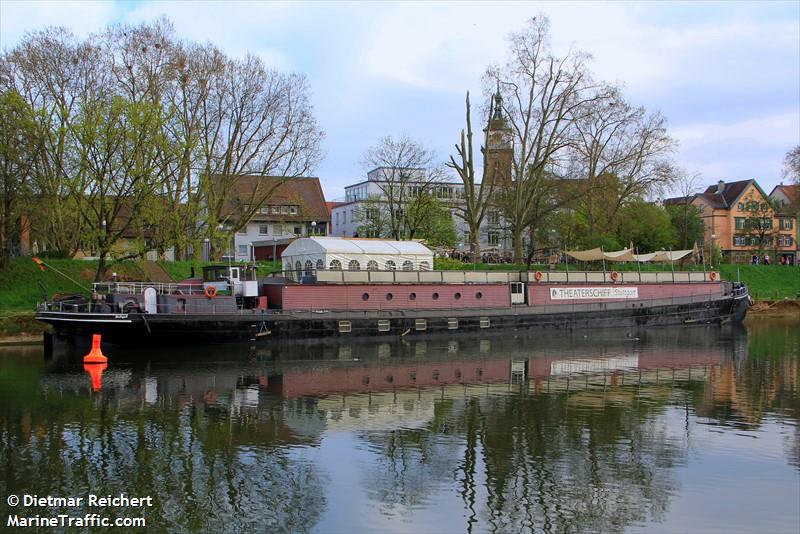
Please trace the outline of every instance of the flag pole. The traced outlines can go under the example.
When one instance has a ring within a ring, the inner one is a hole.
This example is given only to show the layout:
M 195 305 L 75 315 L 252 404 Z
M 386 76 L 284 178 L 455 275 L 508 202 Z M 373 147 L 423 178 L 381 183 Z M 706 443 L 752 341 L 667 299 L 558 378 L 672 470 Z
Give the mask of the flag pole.
M 43 266 L 47 267 L 74 283 L 79 287 L 85 291 L 91 293 L 91 290 L 87 288 L 80 283 L 51 265 L 37 257 L 33 257 L 33 261 L 39 266 L 41 270 L 44 270 Z

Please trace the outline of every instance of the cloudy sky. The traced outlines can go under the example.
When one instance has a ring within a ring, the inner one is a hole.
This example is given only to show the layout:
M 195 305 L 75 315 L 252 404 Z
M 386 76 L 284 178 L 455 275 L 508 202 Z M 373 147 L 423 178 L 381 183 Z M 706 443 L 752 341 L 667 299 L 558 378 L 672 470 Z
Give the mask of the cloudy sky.
M 5 50 L 14 47 L 26 32 L 50 25 L 63 25 L 81 37 L 115 23 L 137 23 L 165 15 L 173 21 L 181 38 L 213 42 L 231 55 L 257 54 L 274 68 L 305 73 L 310 80 L 316 114 L 327 135 L 323 148 L 326 156 L 317 173 L 329 198 L 342 197 L 344 186 L 362 179 L 361 156 L 380 136 L 407 134 L 433 148 L 443 162 L 448 157 L 462 127 L 464 93 L 481 94 L 481 76 L 488 65 L 503 62 L 509 33 L 521 29 L 527 19 L 540 13 L 549 15 L 555 51 L 577 48 L 593 54 L 592 70 L 597 78 L 623 83 L 630 101 L 661 112 L 669 119 L 670 133 L 681 143 L 676 161 L 690 172 L 700 174 L 704 184 L 754 178 L 768 191 L 780 181 L 783 155 L 800 142 L 800 2 L 618 2 L 423 2 L 284 3 L 250 2 L 45 2 L 0 0 L 0 45 Z

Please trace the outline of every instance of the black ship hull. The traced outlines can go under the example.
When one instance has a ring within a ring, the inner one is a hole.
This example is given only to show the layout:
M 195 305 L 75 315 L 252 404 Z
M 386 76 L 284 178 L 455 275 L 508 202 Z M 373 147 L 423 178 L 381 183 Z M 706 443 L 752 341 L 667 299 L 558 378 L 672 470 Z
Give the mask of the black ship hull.
M 722 324 L 743 321 L 748 307 L 748 298 L 746 294 L 698 302 L 673 303 L 667 300 L 662 304 L 600 305 L 575 307 L 571 309 L 551 310 L 527 307 L 475 310 L 378 311 L 319 311 L 284 313 L 250 310 L 228 314 L 108 314 L 44 311 L 37 312 L 37 319 L 50 324 L 58 338 L 85 344 L 92 334 L 102 334 L 104 343 L 130 346 L 203 344 L 233 342 L 268 343 L 272 340 L 298 340 L 332 338 L 352 339 L 417 337 L 441 334 L 487 334 L 526 330 L 573 331 L 577 330 L 620 329 L 634 330 L 661 326 Z

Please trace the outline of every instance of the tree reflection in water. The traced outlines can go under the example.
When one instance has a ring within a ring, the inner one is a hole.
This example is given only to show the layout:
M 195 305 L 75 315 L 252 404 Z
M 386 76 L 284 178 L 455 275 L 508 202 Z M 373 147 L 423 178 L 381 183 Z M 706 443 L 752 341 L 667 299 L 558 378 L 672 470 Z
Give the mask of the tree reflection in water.
M 750 331 L 693 329 L 650 331 L 640 340 L 615 337 L 517 338 L 368 344 L 339 347 L 280 348 L 258 354 L 187 352 L 183 362 L 153 354 L 148 362 L 119 353 L 104 378 L 104 391 L 92 395 L 86 379 L 69 359 L 43 363 L 38 352 L 0 359 L 0 492 L 66 496 L 100 494 L 154 495 L 156 507 L 147 511 L 148 527 L 158 531 L 309 531 L 318 528 L 323 516 L 340 513 L 329 506 L 335 481 L 327 473 L 340 458 L 317 455 L 331 431 L 351 436 L 356 445 L 366 444 L 367 457 L 358 464 L 358 488 L 346 488 L 352 499 L 369 499 L 388 524 L 411 524 L 415 513 L 434 510 L 455 496 L 461 515 L 445 512 L 430 529 L 504 532 L 593 530 L 616 531 L 664 519 L 683 485 L 678 468 L 688 464 L 698 424 L 747 433 L 780 421 L 794 429 L 782 436 L 786 460 L 800 476 L 800 375 L 798 322 L 771 322 L 768 326 L 752 323 Z M 348 517 L 338 523 L 359 526 L 359 517 Z M 3 500 L 0 515 L 9 512 Z

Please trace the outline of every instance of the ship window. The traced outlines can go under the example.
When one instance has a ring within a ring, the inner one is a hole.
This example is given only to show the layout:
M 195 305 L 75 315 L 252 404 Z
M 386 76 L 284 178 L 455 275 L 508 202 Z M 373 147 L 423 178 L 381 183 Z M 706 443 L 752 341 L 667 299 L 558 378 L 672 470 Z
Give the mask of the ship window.
M 379 320 L 378 323 L 378 331 L 381 332 L 388 332 L 390 329 L 390 321 L 388 320 Z
M 350 333 L 352 330 L 351 321 L 347 320 L 338 321 L 339 333 Z
M 438 300 L 439 298 L 439 294 L 438 292 L 434 292 L 432 295 L 432 299 L 434 300 Z
M 415 330 L 419 331 L 423 331 L 426 330 L 427 324 L 427 323 L 426 319 L 416 319 L 415 322 Z
M 480 291 L 476 293 L 476 299 L 480 300 L 481 298 L 482 300 L 483 296 L 482 291 L 481 293 Z
M 411 292 L 408 297 L 410 301 L 411 300 L 415 300 L 416 298 L 417 297 L 415 292 Z
M 461 294 L 460 292 L 456 292 L 454 296 L 454 297 L 456 300 L 460 300 L 461 298 Z
M 387 293 L 385 297 L 387 301 L 391 301 L 393 298 L 393 294 L 391 293 Z
M 366 301 L 369 300 L 369 294 L 365 292 L 365 293 L 362 294 L 362 300 Z
M 452 330 L 457 329 L 458 329 L 458 319 L 456 318 L 448 318 L 448 329 Z
M 490 318 L 488 317 L 481 317 L 480 320 L 480 328 L 489 328 L 490 326 Z

